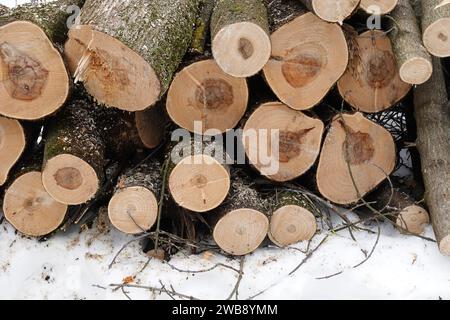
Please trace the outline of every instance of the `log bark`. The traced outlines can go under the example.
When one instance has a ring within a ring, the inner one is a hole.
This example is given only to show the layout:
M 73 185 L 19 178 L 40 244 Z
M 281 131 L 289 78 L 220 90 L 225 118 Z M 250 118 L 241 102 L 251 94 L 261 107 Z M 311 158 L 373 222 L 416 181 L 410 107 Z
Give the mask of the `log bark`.
M 211 20 L 211 37 L 213 54 L 215 59 L 224 72 L 236 77 L 248 77 L 256 74 L 262 69 L 269 59 L 271 52 L 271 48 L 267 7 L 264 0 L 217 0 Z
M 357 110 L 369 113 L 375 113 L 388 109 L 404 98 L 411 89 L 411 85 L 402 81 L 399 75 L 395 58 L 392 49 L 391 40 L 382 31 L 376 30 L 365 32 L 347 41 L 354 44 L 350 53 L 350 61 L 347 69 L 344 75 L 338 80 L 338 89 L 341 96 L 353 107 Z M 348 31 L 347 35 L 352 35 Z
M 141 0 L 129 2 L 102 0 L 87 0 L 81 14 L 81 26 L 71 29 L 65 50 L 70 70 L 76 81 L 82 81 L 88 92 L 96 98 L 100 103 L 128 111 L 141 111 L 151 106 L 165 94 L 174 74 L 191 43 L 193 30 L 198 8 L 199 0 L 176 0 L 168 2 L 164 0 L 151 1 Z
M 192 54 L 201 55 L 205 54 L 206 47 L 210 36 L 210 27 L 212 14 L 214 9 L 216 0 L 200 0 L 199 12 L 198 12 L 195 24 L 195 28 L 191 45 L 189 52 Z
M 376 187 L 391 174 L 395 167 L 396 161 L 396 150 L 393 137 L 386 129 L 367 119 L 360 112 L 352 115 L 339 115 L 333 120 L 322 150 L 316 176 L 318 188 L 322 195 L 333 202 L 340 204 L 350 204 L 356 202 Z
M 414 93 L 415 115 L 417 123 L 417 145 L 421 158 L 422 170 L 426 192 L 425 198 L 432 220 L 437 242 L 442 253 L 446 255 L 450 255 L 450 185 L 449 181 L 450 171 L 450 161 L 449 157 L 450 143 L 450 133 L 448 126 L 450 119 L 450 104 L 447 98 L 444 75 L 440 60 L 433 57 L 433 65 L 434 69 L 432 77 L 428 82 L 416 88 Z
M 363 10 L 367 13 L 370 14 L 384 15 L 390 13 L 396 7 L 399 0 L 361 0 L 360 7 Z
M 397 6 L 391 13 L 392 20 L 391 25 L 392 30 L 389 34 L 394 54 L 396 59 L 400 77 L 404 82 L 417 85 L 425 82 L 431 77 L 432 71 L 432 65 L 431 58 L 422 42 L 420 28 L 413 8 L 409 0 L 400 0 Z
M 288 191 L 282 191 L 276 193 L 273 197 L 271 205 L 273 212 L 270 218 L 270 226 L 268 236 L 273 243 L 280 247 L 285 247 L 301 241 L 310 240 L 315 234 L 317 230 L 317 224 L 315 214 L 318 210 L 312 202 L 306 197 L 299 193 Z
M 432 55 L 439 57 L 450 57 L 450 3 L 443 4 L 443 0 L 422 0 L 422 22 L 423 42 L 425 46 Z
M 251 253 L 258 248 L 267 236 L 269 227 L 269 220 L 267 216 L 269 209 L 269 201 L 263 198 L 259 192 L 254 187 L 248 176 L 236 169 L 232 175 L 232 182 L 230 192 L 224 203 L 209 215 L 211 225 L 213 229 L 213 237 L 218 246 L 224 251 L 229 254 L 239 256 Z
M 78 99 L 70 102 L 62 111 L 58 118 L 49 125 L 46 135 L 43 172 L 43 182 L 47 191 L 59 202 L 72 205 L 82 204 L 92 199 L 96 194 L 103 179 L 105 160 L 105 145 L 101 137 L 101 133 L 95 121 L 94 110 L 89 102 L 83 99 Z
M 108 213 L 111 223 L 119 230 L 125 233 L 134 234 L 142 233 L 148 230 L 153 226 L 157 219 L 158 213 L 158 203 L 161 191 L 162 181 L 161 165 L 159 161 L 151 159 L 141 164 L 128 168 L 119 178 L 113 195 L 108 206 Z
M 294 109 L 301 110 L 310 109 L 319 103 L 345 71 L 348 63 L 348 50 L 345 37 L 340 26 L 323 21 L 312 13 L 306 13 L 298 1 L 294 3 L 275 0 L 270 5 L 273 32 L 271 36 L 272 46 L 272 56 L 264 68 L 264 76 L 269 85 L 282 102 Z M 292 15 L 297 17 L 291 20 Z
M 249 93 L 247 83 L 245 79 L 237 78 L 230 76 L 221 69 L 214 60 L 209 59 L 193 63 L 188 66 L 176 75 L 171 85 L 168 93 L 166 105 L 167 111 L 171 119 L 181 127 L 198 134 L 204 134 L 211 129 L 215 129 L 214 135 L 216 135 L 218 130 L 222 133 L 230 129 L 235 127 L 244 115 L 248 105 Z
M 321 120 L 310 117 L 300 111 L 294 110 L 281 103 L 275 102 L 269 102 L 261 105 L 253 112 L 244 125 L 242 141 L 248 158 L 251 164 L 262 174 L 272 180 L 280 182 L 289 181 L 299 177 L 312 167 L 319 156 L 324 129 L 324 125 Z
M 358 7 L 360 3 L 360 0 L 300 0 L 306 7 L 320 18 L 326 21 L 331 22 L 336 22 L 342 24 L 345 19 L 352 15 Z

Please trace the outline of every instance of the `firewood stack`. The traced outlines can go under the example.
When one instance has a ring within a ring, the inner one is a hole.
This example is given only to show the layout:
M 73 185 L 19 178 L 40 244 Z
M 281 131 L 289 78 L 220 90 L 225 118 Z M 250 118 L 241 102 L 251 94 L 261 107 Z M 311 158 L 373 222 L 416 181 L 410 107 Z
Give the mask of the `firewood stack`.
M 312 238 L 317 230 L 316 220 L 321 214 L 319 207 L 302 191 L 307 188 L 319 198 L 347 208 L 369 198 L 373 210 L 391 209 L 391 220 L 403 232 L 418 235 L 429 220 L 429 211 L 441 252 L 450 256 L 450 110 L 445 74 L 441 62 L 450 55 L 450 3 L 437 0 L 408 1 L 324 0 L 140 0 L 124 1 L 92 0 L 59 0 L 46 4 L 27 4 L 11 9 L 0 6 L 0 181 L 3 192 L 3 215 L 20 233 L 35 237 L 46 236 L 73 224 L 92 222 L 97 213 L 91 211 L 106 206 L 112 224 L 123 233 L 139 234 L 154 230 L 172 232 L 200 241 L 210 236 L 223 251 L 232 255 L 245 255 L 255 250 L 267 239 L 281 247 Z M 401 104 L 403 113 L 414 114 L 417 124 L 417 146 L 421 156 L 426 201 L 421 205 L 390 177 L 397 167 L 400 145 L 389 129 L 389 122 L 377 122 L 378 115 Z M 373 18 L 381 20 L 380 30 L 367 30 L 365 21 Z M 81 9 L 81 15 L 74 20 L 66 9 L 75 2 Z M 231 134 L 236 144 L 230 145 L 226 139 Z

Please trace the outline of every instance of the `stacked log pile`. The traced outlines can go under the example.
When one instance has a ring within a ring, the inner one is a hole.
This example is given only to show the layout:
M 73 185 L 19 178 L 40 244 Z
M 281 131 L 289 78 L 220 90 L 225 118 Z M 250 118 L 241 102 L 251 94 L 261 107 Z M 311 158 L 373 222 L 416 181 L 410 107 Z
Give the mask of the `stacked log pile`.
M 250 254 L 268 240 L 280 248 L 311 238 L 317 233 L 317 219 L 322 214 L 316 198 L 345 207 L 361 203 L 376 213 L 389 208 L 391 221 L 403 233 L 420 235 L 431 217 L 440 251 L 450 256 L 450 130 L 450 106 L 447 89 L 450 80 L 441 64 L 450 54 L 450 5 L 436 0 L 409 1 L 323 0 L 143 0 L 121 1 L 95 0 L 77 1 L 57 0 L 48 4 L 29 4 L 10 9 L 0 5 L 0 181 L 3 191 L 3 215 L 19 232 L 32 237 L 46 236 L 73 225 L 94 220 L 100 207 L 107 212 L 112 225 L 125 234 L 157 234 L 153 252 L 160 250 L 159 238 L 170 233 L 190 241 L 212 239 L 223 252 L 232 255 Z M 376 121 L 401 104 L 403 113 L 414 113 L 417 124 L 417 147 L 421 157 L 421 169 L 425 190 L 425 203 L 420 203 L 392 176 L 398 164 L 402 132 L 393 136 L 391 121 Z M 360 28 L 373 14 L 380 15 L 381 29 Z M 68 6 L 74 4 L 82 8 L 80 17 L 70 16 Z M 315 201 L 304 192 L 308 187 Z

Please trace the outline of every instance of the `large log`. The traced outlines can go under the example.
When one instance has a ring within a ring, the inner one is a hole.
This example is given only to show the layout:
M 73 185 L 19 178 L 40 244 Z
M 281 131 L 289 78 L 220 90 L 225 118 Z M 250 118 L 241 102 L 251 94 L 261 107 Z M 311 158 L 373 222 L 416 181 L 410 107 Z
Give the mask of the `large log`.
M 248 158 L 251 164 L 262 174 L 273 180 L 282 182 L 292 180 L 300 176 L 313 166 L 319 156 L 324 128 L 322 121 L 308 116 L 300 111 L 294 110 L 281 103 L 275 102 L 260 105 L 251 115 L 246 122 L 243 129 L 243 144 Z
M 214 57 L 220 67 L 227 73 L 236 77 L 248 77 L 254 75 L 262 69 L 269 59 L 271 52 L 271 42 L 269 36 L 269 27 L 267 7 L 264 0 L 217 0 L 211 20 L 211 33 L 212 49 Z
M 81 14 L 81 25 L 71 29 L 65 48 L 65 52 L 70 70 L 76 81 L 82 81 L 89 92 L 99 103 L 129 111 L 141 111 L 151 106 L 167 91 L 173 75 L 191 43 L 193 30 L 198 8 L 199 0 L 175 0 L 171 1 L 161 0 L 150 1 L 144 0 L 129 1 L 87 0 Z
M 358 201 L 362 197 L 371 191 L 391 174 L 395 167 L 396 161 L 396 149 L 393 137 L 386 129 L 367 119 L 360 112 L 352 115 L 345 114 L 336 116 L 332 123 L 326 138 L 321 154 L 316 176 L 318 189 L 324 197 L 338 204 L 350 204 Z
M 203 60 L 189 65 L 176 75 L 171 85 L 168 93 L 166 105 L 167 111 L 172 120 L 181 127 L 198 134 L 201 134 L 210 129 L 214 129 L 224 132 L 235 127 L 244 115 L 247 108 L 249 94 L 246 79 L 232 77 L 220 69 L 215 60 Z M 195 128 L 195 121 L 200 125 Z
M 445 3 L 441 0 L 421 0 L 422 8 L 422 22 L 423 42 L 425 46 L 432 55 L 439 57 L 450 57 L 450 3 Z
M 404 82 L 412 84 L 421 84 L 425 82 L 431 77 L 432 71 L 432 65 L 431 58 L 426 49 L 423 45 L 420 28 L 413 8 L 409 0 L 400 0 L 396 8 L 391 13 L 391 26 L 392 30 L 389 34 L 396 59 L 400 77 Z
M 345 73 L 338 81 L 338 90 L 342 97 L 353 107 L 357 110 L 369 113 L 379 112 L 388 109 L 405 97 L 411 88 L 411 85 L 404 82 L 400 79 L 397 66 L 390 39 L 383 31 L 375 30 L 364 32 L 358 36 L 351 32 L 347 32 L 349 42 L 353 44 L 348 67 Z
M 49 194 L 59 202 L 72 205 L 82 204 L 90 200 L 96 195 L 104 175 L 105 155 L 105 145 L 101 137 L 100 131 L 95 120 L 95 109 L 86 99 L 75 99 L 65 106 L 58 118 L 50 123 L 45 139 L 45 147 L 43 173 L 43 184 Z
M 312 13 L 305 13 L 305 10 L 298 0 L 291 0 L 285 1 L 275 0 L 270 2 L 270 8 L 272 23 L 272 56 L 264 68 L 264 76 L 270 86 L 281 101 L 294 109 L 301 110 L 310 109 L 320 102 L 345 71 L 348 63 L 348 49 L 344 33 L 339 25 L 325 22 Z
M 300 0 L 310 11 L 314 12 L 317 16 L 326 21 L 331 22 L 336 22 L 340 24 L 354 12 L 355 12 L 358 7 L 360 3 L 360 0 Z
M 414 94 L 415 115 L 417 122 L 417 145 L 421 158 L 422 170 L 426 192 L 425 199 L 429 209 L 438 245 L 441 252 L 446 255 L 450 255 L 450 185 L 449 181 L 450 173 L 450 160 L 449 156 L 450 144 L 450 132 L 449 128 L 450 118 L 450 102 L 448 101 L 443 70 L 439 59 L 434 58 L 433 63 L 434 71 L 431 79 L 426 83 L 416 88 Z

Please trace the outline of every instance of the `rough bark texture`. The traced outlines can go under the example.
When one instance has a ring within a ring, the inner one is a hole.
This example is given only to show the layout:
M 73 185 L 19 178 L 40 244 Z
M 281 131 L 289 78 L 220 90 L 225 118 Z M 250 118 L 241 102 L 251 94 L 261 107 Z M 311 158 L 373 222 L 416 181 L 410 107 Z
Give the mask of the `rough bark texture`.
M 271 208 L 273 212 L 285 206 L 293 205 L 301 207 L 306 209 L 312 213 L 316 215 L 321 215 L 318 209 L 315 205 L 309 198 L 298 192 L 287 191 L 283 190 L 284 191 L 277 192 L 271 200 Z
M 272 33 L 276 30 L 283 25 L 288 23 L 298 17 L 308 12 L 299 0 L 274 0 L 269 2 L 268 7 L 269 13 L 270 29 Z
M 145 0 L 127 1 L 95 0 L 87 0 L 81 14 L 81 24 L 93 26 L 97 30 L 118 39 L 145 59 L 155 71 L 161 83 L 161 96 L 165 93 L 168 88 L 173 75 L 191 43 L 193 30 L 199 3 L 199 0 L 157 0 L 149 1 Z
M 153 193 L 158 199 L 160 194 L 162 185 L 162 181 L 161 164 L 158 160 L 151 159 L 137 166 L 133 166 L 127 169 L 119 178 L 114 193 L 119 192 L 125 188 L 134 187 L 143 187 L 153 192 Z
M 268 12 L 264 0 L 217 0 L 211 20 L 211 35 L 213 39 L 222 28 L 235 23 L 248 22 L 256 24 L 269 34 Z
M 421 0 L 422 7 L 421 5 L 422 11 L 422 31 L 424 31 L 433 23 L 439 19 L 444 18 L 450 18 L 450 13 L 449 4 L 441 5 L 443 2 L 443 0 Z
M 450 174 L 450 159 L 449 155 L 450 145 L 450 132 L 449 128 L 450 118 L 450 104 L 447 99 L 447 95 L 444 76 L 440 60 L 433 57 L 433 62 L 434 70 L 432 78 L 425 84 L 416 88 L 414 93 L 415 97 L 415 115 L 417 122 L 417 146 L 421 156 L 422 170 L 426 192 L 425 199 L 428 205 L 438 243 L 443 253 L 450 255 L 450 184 L 449 180 Z M 442 246 L 442 242 L 446 237 L 446 252 Z
M 68 29 L 67 23 L 74 23 L 79 11 L 75 6 L 81 8 L 86 0 L 57 0 L 43 4 L 36 4 L 30 3 L 22 5 L 10 10 L 7 15 L 0 17 L 0 26 L 13 21 L 20 20 L 24 20 L 32 22 L 42 28 L 47 35 L 54 43 L 63 44 L 67 37 Z M 0 16 L 2 13 L 0 7 Z
M 195 28 L 191 45 L 190 52 L 194 54 L 199 54 L 201 55 L 205 53 L 205 49 L 207 41 L 209 36 L 210 28 L 211 17 L 214 9 L 216 0 L 200 0 L 200 5 L 198 14 L 196 20 L 195 24 Z
M 409 0 L 400 0 L 395 9 L 391 13 L 392 21 L 390 26 L 394 29 L 389 34 L 391 40 L 393 51 L 396 57 L 398 69 L 405 63 L 414 58 L 421 58 L 431 62 L 431 58 L 422 42 L 420 29 L 415 14 L 414 10 Z
M 91 104 L 87 101 L 83 99 L 76 99 L 66 105 L 57 118 L 53 120 L 49 127 L 46 135 L 44 157 L 44 163 L 57 155 L 68 154 L 78 157 L 88 163 L 95 171 L 100 182 L 104 176 L 105 154 L 105 146 L 95 120 L 95 116 Z

